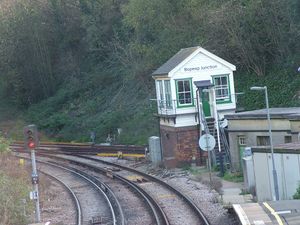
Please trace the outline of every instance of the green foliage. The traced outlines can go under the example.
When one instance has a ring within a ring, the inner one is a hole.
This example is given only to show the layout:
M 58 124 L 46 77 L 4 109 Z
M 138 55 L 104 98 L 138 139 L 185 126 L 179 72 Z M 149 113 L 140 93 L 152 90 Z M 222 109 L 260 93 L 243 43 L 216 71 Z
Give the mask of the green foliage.
M 29 222 L 27 217 L 24 214 L 22 199 L 26 199 L 30 190 L 27 184 L 21 179 L 13 179 L 7 176 L 2 172 L 0 172 L 0 199 L 1 203 L 0 208 L 0 223 L 8 225 L 25 224 Z
M 7 139 L 1 136 L 0 137 L 0 154 L 7 153 L 11 152 L 10 151 L 9 145 L 10 143 Z
M 226 172 L 224 175 L 223 179 L 228 181 L 235 182 L 242 182 L 244 181 L 243 174 L 241 173 L 234 173 Z
M 293 195 L 293 199 L 300 199 L 300 183 L 296 191 L 297 192 Z
M 254 85 L 268 85 L 270 106 L 299 106 L 300 77 L 297 71 L 300 59 L 300 44 L 298 40 L 300 35 L 300 15 L 299 0 L 255 0 L 251 1 L 183 0 L 174 1 L 144 0 L 43 0 L 36 2 L 28 0 L 1 0 L 0 8 L 0 98 L 27 112 L 24 118 L 30 123 L 35 123 L 49 136 L 57 140 L 89 141 L 90 131 L 96 131 L 96 142 L 104 142 L 108 134 L 116 136 L 116 143 L 145 144 L 149 136 L 158 134 L 158 123 L 153 116 L 157 106 L 151 107 L 149 100 L 155 96 L 154 84 L 150 74 L 181 48 L 200 45 L 236 65 L 238 69 L 235 75 L 236 90 L 245 94 L 238 96 L 238 106 L 247 109 L 264 108 L 263 94 L 258 92 L 250 92 L 249 88 Z M 121 127 L 123 131 L 119 136 L 116 129 Z
M 7 149 L 8 147 L 8 141 L 1 137 L 0 156 L 0 215 L 0 224 L 11 225 L 27 224 L 30 222 L 28 220 L 33 208 L 28 197 L 31 185 L 29 182 L 29 175 L 24 168 L 17 164 L 18 160 L 10 155 Z
M 237 92 L 244 93 L 238 96 L 238 106 L 244 108 L 248 110 L 259 108 L 265 108 L 265 97 L 264 93 L 250 90 L 250 86 L 268 86 L 268 91 L 269 103 L 270 107 L 292 107 L 299 106 L 300 104 L 299 98 L 297 96 L 297 92 L 299 91 L 300 79 L 299 72 L 297 75 L 296 66 L 294 66 L 293 69 L 285 70 L 281 68 L 272 70 L 267 74 L 263 77 L 259 76 L 255 74 L 251 73 L 238 74 L 235 78 L 237 85 Z

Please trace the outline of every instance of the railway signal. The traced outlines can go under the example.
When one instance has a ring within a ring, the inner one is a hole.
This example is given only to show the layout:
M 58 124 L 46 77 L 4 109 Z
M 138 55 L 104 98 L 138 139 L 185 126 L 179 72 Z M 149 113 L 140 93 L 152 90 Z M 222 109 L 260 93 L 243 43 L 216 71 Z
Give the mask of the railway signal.
M 36 149 L 39 145 L 38 133 L 36 125 L 31 124 L 33 125 L 24 126 L 24 138 L 25 148 L 30 151 L 31 155 L 32 167 L 32 172 L 31 176 L 33 188 L 33 192 L 30 192 L 31 199 L 35 201 L 36 211 L 35 210 L 36 218 L 36 222 L 40 222 L 41 220 L 40 210 L 39 201 L 39 196 L 38 187 L 39 179 L 36 166 L 35 151 L 35 147 Z
M 24 129 L 25 147 L 27 149 L 32 150 L 39 146 L 38 133 L 36 125 L 27 125 L 29 126 L 25 126 Z

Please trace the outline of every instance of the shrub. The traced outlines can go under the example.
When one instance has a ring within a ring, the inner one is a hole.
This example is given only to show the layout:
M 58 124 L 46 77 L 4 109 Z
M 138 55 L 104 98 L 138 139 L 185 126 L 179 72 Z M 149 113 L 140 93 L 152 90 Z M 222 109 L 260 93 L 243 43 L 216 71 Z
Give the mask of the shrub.
M 0 224 L 11 225 L 26 224 L 28 223 L 26 215 L 28 215 L 32 210 L 32 205 L 28 198 L 28 194 L 31 186 L 29 180 L 30 176 L 24 167 L 19 166 L 16 159 L 10 154 L 9 148 L 8 141 L 2 137 L 0 137 L 0 203 Z M 24 200 L 29 203 L 24 209 Z
M 300 199 L 300 182 L 299 185 L 297 189 L 295 194 L 293 195 L 293 199 Z
M 226 172 L 223 178 L 225 179 L 223 180 L 225 180 L 233 182 L 243 182 L 244 178 L 243 179 L 243 174 L 241 173 L 232 173 Z

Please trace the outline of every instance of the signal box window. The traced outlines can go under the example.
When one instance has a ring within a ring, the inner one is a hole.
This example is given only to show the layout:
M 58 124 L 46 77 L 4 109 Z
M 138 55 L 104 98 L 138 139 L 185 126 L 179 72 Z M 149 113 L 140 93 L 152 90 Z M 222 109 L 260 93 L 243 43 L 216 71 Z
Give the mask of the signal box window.
M 158 80 L 160 81 L 157 81 L 157 90 L 159 103 L 159 107 L 162 108 L 163 106 L 163 98 L 164 100 L 163 95 L 163 84 L 162 80 Z
M 181 107 L 188 106 L 193 106 L 193 96 L 192 87 L 192 83 L 191 79 L 184 79 L 182 80 L 176 80 L 177 96 L 177 102 L 178 106 L 183 106 Z
M 257 136 L 257 145 L 260 146 L 269 146 L 270 144 L 270 140 L 269 136 Z
M 239 136 L 239 145 L 246 145 L 246 140 L 245 136 Z
M 284 139 L 284 143 L 291 143 L 292 141 L 292 137 L 290 136 L 285 136 Z
M 215 85 L 215 89 L 216 99 L 217 103 L 226 102 L 231 100 L 230 93 L 229 84 L 229 80 L 228 75 L 224 75 L 220 76 L 217 76 L 213 77 L 214 85 Z
M 165 80 L 164 83 L 165 91 L 165 95 L 166 107 L 168 108 L 172 108 L 172 102 L 171 91 L 171 87 L 170 82 L 169 80 Z
M 168 108 L 168 109 L 172 108 L 172 101 L 171 88 L 170 81 L 168 80 L 158 80 L 157 83 L 157 93 L 158 103 L 160 108 Z

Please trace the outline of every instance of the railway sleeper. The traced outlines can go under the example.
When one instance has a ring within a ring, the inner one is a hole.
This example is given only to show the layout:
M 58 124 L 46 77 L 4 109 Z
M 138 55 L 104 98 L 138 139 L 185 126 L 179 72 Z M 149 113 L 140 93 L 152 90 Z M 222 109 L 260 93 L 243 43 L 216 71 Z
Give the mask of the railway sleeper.
M 111 171 L 107 170 L 106 172 L 106 176 L 110 178 L 114 179 L 114 173 Z
M 113 224 L 109 218 L 107 218 L 99 216 L 93 216 L 91 220 L 89 220 L 89 224 L 92 225 L 100 225 L 98 224 L 105 225 L 109 225 Z

